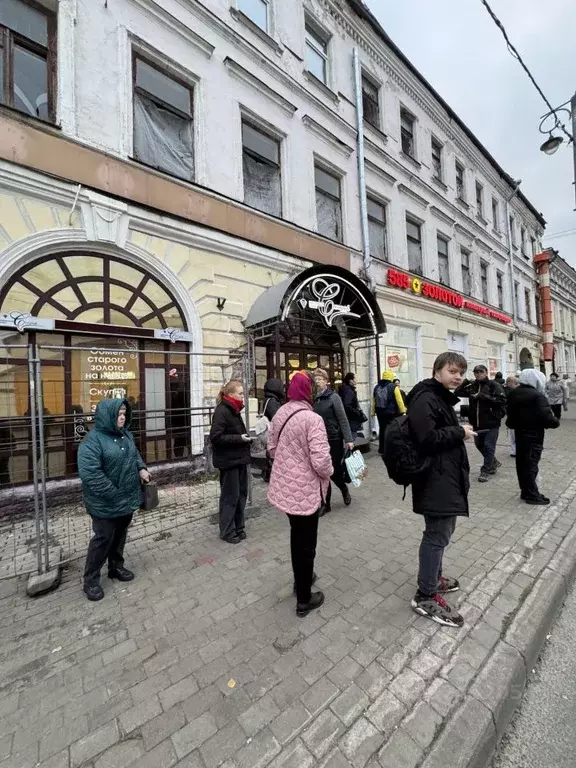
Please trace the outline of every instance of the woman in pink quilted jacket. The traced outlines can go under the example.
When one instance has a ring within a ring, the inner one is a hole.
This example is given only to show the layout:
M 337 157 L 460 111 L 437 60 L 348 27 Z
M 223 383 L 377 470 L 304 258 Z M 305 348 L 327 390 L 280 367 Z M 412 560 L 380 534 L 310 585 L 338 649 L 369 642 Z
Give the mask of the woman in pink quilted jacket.
M 274 459 L 268 495 L 268 500 L 281 511 L 287 514 L 291 528 L 291 554 L 297 600 L 297 615 L 302 617 L 325 602 L 322 591 L 312 592 L 311 588 L 314 581 L 314 562 L 316 550 L 319 513 L 333 472 L 329 445 L 323 419 L 313 411 L 314 381 L 309 372 L 301 371 L 294 375 L 288 390 L 288 403 L 281 407 L 273 419 L 268 436 L 268 451 Z

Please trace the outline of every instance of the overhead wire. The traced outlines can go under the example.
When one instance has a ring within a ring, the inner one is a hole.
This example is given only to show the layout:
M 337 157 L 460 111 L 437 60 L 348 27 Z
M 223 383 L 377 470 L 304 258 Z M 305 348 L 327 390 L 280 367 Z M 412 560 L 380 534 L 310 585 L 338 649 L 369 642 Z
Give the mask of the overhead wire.
M 536 81 L 534 77 L 518 51 L 511 41 L 503 24 L 492 9 L 487 0 L 480 0 L 496 25 L 500 30 L 506 42 L 510 54 L 517 60 L 524 70 L 541 97 L 549 109 L 550 114 L 554 114 L 556 121 L 556 127 L 562 130 L 571 143 L 574 138 L 559 119 L 557 115 L 557 108 L 554 108 Z

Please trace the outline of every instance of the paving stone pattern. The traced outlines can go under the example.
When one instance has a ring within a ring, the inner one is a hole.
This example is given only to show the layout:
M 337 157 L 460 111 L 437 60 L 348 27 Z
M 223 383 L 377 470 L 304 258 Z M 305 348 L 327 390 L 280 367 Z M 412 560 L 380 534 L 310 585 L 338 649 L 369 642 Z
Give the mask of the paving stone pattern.
M 33 600 L 26 598 L 24 579 L 0 582 L 0 768 L 266 768 L 417 768 L 440 743 L 443 724 L 464 698 L 529 590 L 576 521 L 576 484 L 575 421 L 566 420 L 559 431 L 549 434 L 542 465 L 543 487 L 555 501 L 549 508 L 529 507 L 518 500 L 513 463 L 502 435 L 498 454 L 504 464 L 497 478 L 482 486 L 473 477 L 470 520 L 460 520 L 446 559 L 446 572 L 462 579 L 463 591 L 452 596 L 467 620 L 463 630 L 443 628 L 410 611 L 422 522 L 401 499 L 401 490 L 388 481 L 379 458 L 370 460 L 370 474 L 348 509 L 339 503 L 320 524 L 317 569 L 327 599 L 322 609 L 302 620 L 295 616 L 286 519 L 272 508 L 249 523 L 247 542 L 233 547 L 220 542 L 208 521 L 176 529 L 170 538 L 133 540 L 127 547 L 128 563 L 138 574 L 128 586 L 102 579 L 107 598 L 94 605 L 81 594 L 80 564 L 71 563 L 58 591 Z M 472 466 L 477 472 L 481 460 L 471 448 Z

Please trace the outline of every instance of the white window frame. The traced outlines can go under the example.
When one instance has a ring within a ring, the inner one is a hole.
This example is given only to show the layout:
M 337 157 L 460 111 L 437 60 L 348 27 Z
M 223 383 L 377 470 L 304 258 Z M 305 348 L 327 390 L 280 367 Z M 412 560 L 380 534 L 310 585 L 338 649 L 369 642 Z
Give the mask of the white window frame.
M 443 285 L 447 287 L 451 287 L 452 277 L 450 265 L 450 247 L 451 239 L 438 230 L 437 232 L 437 248 L 438 270 L 438 282 Z M 440 258 L 439 241 L 443 241 L 446 245 L 446 253 L 448 273 L 448 283 L 442 283 L 441 278 L 440 262 Z
M 501 234 L 501 222 L 500 203 L 498 199 L 493 196 L 492 199 L 492 210 L 493 228 L 496 233 Z
M 366 71 L 362 70 L 361 75 L 361 81 L 362 97 L 364 101 L 364 81 L 376 91 L 377 117 L 376 124 L 366 119 L 366 111 L 363 106 L 364 122 L 370 126 L 381 131 L 382 121 L 381 84 L 379 83 L 369 74 Z
M 477 210 L 477 214 L 483 221 L 485 218 L 484 192 L 484 187 L 480 181 L 476 180 L 475 185 L 476 204 Z
M 305 14 L 305 34 L 304 38 L 305 52 L 304 65 L 307 73 L 327 87 L 330 87 L 330 68 L 329 49 L 331 36 L 311 15 Z M 325 78 L 324 80 L 319 79 L 308 67 L 307 62 L 307 52 L 309 48 L 324 60 Z M 319 42 L 325 49 L 318 47 Z M 312 41 L 308 40 L 311 36 Z
M 403 343 L 400 345 L 387 344 L 385 340 L 385 336 L 381 336 L 380 347 L 380 351 L 382 356 L 381 363 L 385 368 L 386 352 L 387 347 L 401 346 L 407 349 L 415 350 L 416 354 L 417 381 L 421 381 L 424 377 L 423 369 L 422 328 L 420 324 L 402 320 L 397 317 L 389 316 L 385 316 L 385 321 L 387 326 L 395 326 L 408 329 L 415 331 L 416 337 L 416 345 Z M 401 379 L 401 374 L 397 377 Z
M 481 258 L 480 263 L 480 287 L 481 299 L 483 303 L 488 304 L 490 303 L 490 263 Z M 485 269 L 486 280 L 485 282 L 486 292 L 486 296 L 484 296 L 484 288 L 482 276 L 483 269 Z
M 242 7 L 244 0 L 236 0 L 236 4 L 237 10 L 245 16 L 253 24 L 265 33 L 270 35 L 271 23 L 271 13 L 270 0 L 256 0 L 261 3 L 265 6 L 266 12 L 266 24 L 264 28 L 263 28 L 248 14 L 246 10 Z
M 466 172 L 465 167 L 463 163 L 457 159 L 455 159 L 455 184 L 456 198 L 458 201 L 466 203 Z M 461 170 L 461 188 L 460 193 L 458 188 L 459 186 L 459 170 Z
M 408 269 L 409 272 L 423 276 L 425 272 L 424 257 L 424 222 L 406 211 L 405 220 L 406 248 Z M 408 224 L 418 227 L 420 239 L 419 241 L 420 247 L 421 273 L 411 269 L 410 260 L 408 245 L 408 241 L 411 239 L 408 233 Z
M 444 183 L 444 144 L 433 135 L 431 138 L 431 147 L 432 169 L 433 179 Z M 439 150 L 439 167 L 440 173 L 437 175 L 434 158 L 434 150 L 436 146 Z
M 384 261 L 370 251 L 370 257 L 380 263 L 389 263 L 388 236 L 388 203 L 368 190 L 366 194 L 367 202 L 371 202 L 383 208 L 384 214 L 384 221 L 383 225 L 384 231 Z M 382 221 L 371 216 L 368 211 L 368 219 L 376 222 L 380 225 L 382 225 Z
M 417 160 L 417 132 L 416 128 L 417 124 L 417 118 L 408 108 L 401 104 L 400 107 L 400 148 L 402 153 L 413 160 Z M 402 134 L 403 128 L 403 120 L 404 114 L 411 122 L 411 130 L 412 152 L 408 152 L 404 151 Z

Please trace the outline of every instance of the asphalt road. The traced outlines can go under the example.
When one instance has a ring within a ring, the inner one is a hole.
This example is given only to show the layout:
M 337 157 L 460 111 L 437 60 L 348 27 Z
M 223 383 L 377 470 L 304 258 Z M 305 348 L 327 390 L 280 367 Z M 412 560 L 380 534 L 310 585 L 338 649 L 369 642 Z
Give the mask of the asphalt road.
M 516 716 L 503 740 L 499 751 L 492 762 L 492 768 L 576 768 L 576 730 L 574 726 L 576 719 L 576 590 L 573 589 L 551 633 L 547 644 L 530 682 Z

